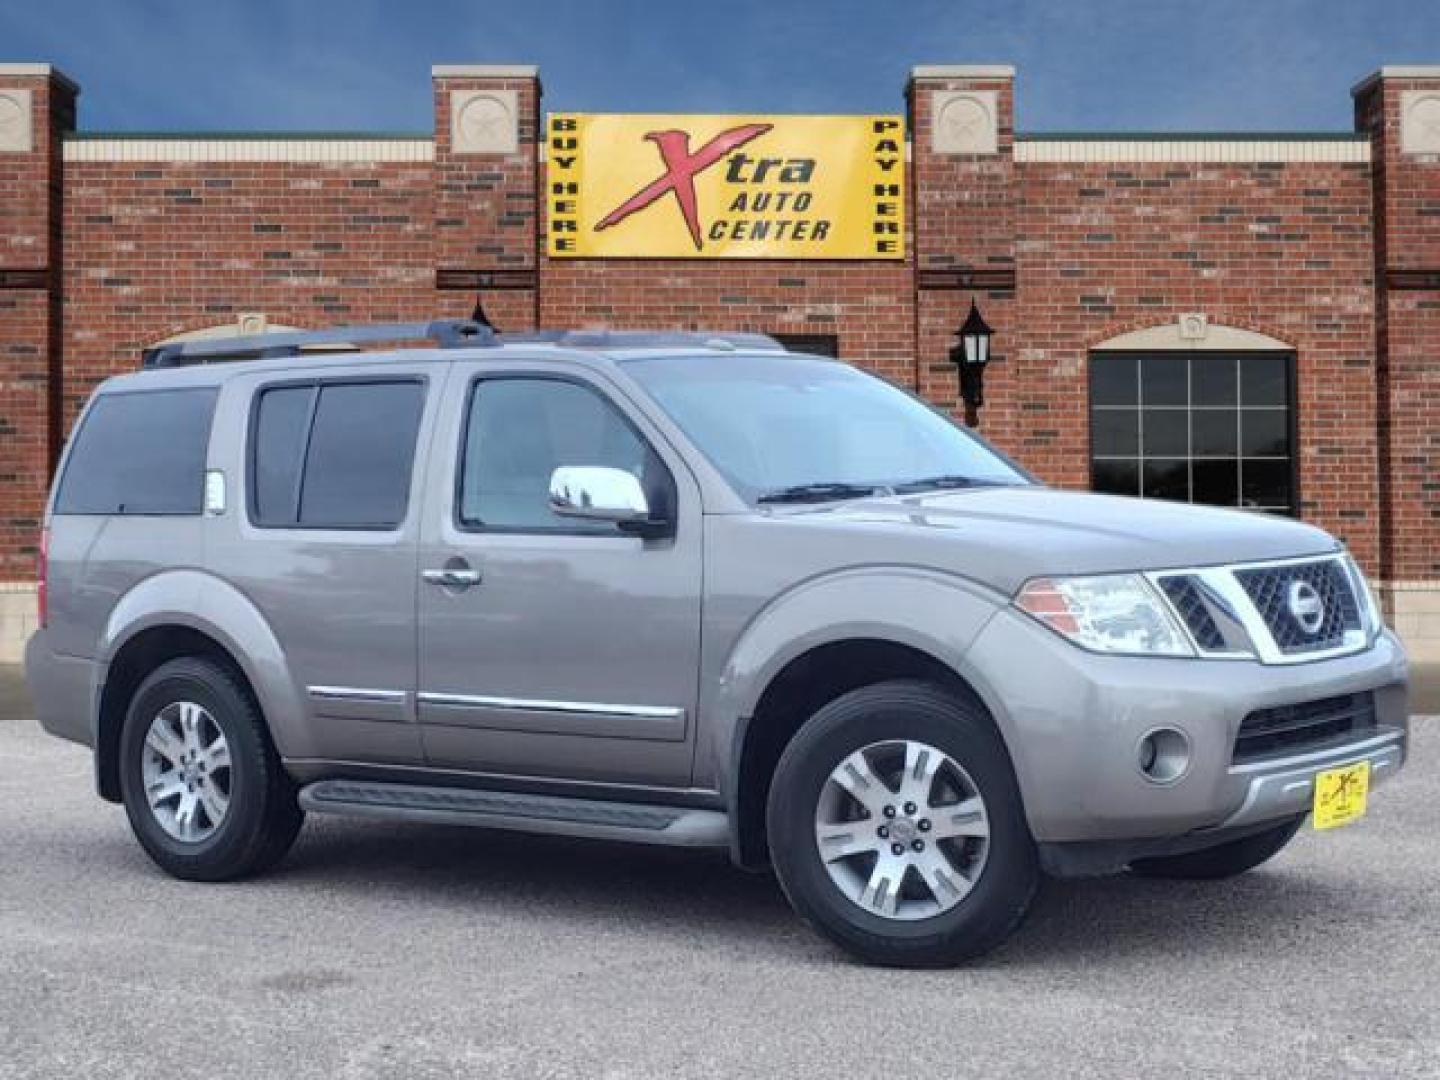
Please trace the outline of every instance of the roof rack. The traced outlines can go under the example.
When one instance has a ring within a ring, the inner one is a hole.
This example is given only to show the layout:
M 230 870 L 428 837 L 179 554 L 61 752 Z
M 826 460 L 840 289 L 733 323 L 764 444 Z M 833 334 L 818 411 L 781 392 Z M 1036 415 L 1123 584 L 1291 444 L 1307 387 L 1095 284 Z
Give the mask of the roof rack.
M 491 328 L 470 320 L 450 319 L 427 322 L 344 326 L 314 331 L 275 332 L 256 335 L 177 342 L 145 350 L 141 361 L 144 368 L 165 368 L 201 364 L 214 360 L 256 359 L 295 356 L 308 347 L 429 339 L 443 348 L 470 346 L 494 346 L 500 343 Z
M 575 348 L 614 349 L 678 346 L 697 346 L 719 350 L 750 349 L 766 351 L 784 351 L 784 346 L 773 337 L 760 333 L 691 331 L 635 331 L 597 329 L 593 330 L 561 330 L 506 333 L 500 339 L 505 343 L 542 343 Z

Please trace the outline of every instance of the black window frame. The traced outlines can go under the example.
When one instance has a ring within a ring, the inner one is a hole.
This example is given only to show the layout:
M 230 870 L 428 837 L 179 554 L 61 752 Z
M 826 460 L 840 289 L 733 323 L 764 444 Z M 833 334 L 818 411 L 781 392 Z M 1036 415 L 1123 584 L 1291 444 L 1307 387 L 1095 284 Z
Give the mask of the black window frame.
M 82 415 L 69 439 L 63 467 L 55 481 L 53 505 L 50 512 L 53 516 L 74 517 L 131 517 L 174 518 L 204 516 L 206 474 L 209 470 L 209 447 L 213 435 L 220 390 L 216 385 L 185 386 L 185 385 L 109 391 L 96 395 Z M 209 408 L 202 445 L 200 482 L 195 493 L 195 508 L 183 510 L 130 510 L 122 508 L 108 511 L 80 511 L 61 508 L 67 481 L 75 464 L 76 454 L 85 430 L 102 402 L 109 399 L 149 396 L 178 393 L 209 395 Z
M 678 529 L 679 488 L 672 468 L 628 412 L 605 390 L 586 379 L 554 372 L 505 371 L 472 375 L 467 387 L 455 456 L 455 469 L 451 495 L 451 523 L 456 530 L 468 534 L 570 536 L 596 539 L 635 538 L 640 534 L 626 531 L 618 524 L 597 522 L 590 525 L 552 526 L 488 525 L 465 520 L 463 512 L 463 494 L 466 460 L 475 396 L 483 384 L 510 381 L 566 383 L 588 391 L 617 414 L 663 471 L 662 479 L 668 492 L 669 510 Z
M 769 335 L 790 352 L 830 359 L 839 359 L 839 335 L 832 333 L 794 333 L 776 331 Z
M 1189 490 L 1192 497 L 1183 504 L 1242 510 L 1254 513 L 1280 514 L 1293 518 L 1300 518 L 1302 505 L 1298 411 L 1299 399 L 1297 351 L 1291 349 L 1110 349 L 1100 348 L 1087 351 L 1086 376 L 1087 468 L 1090 491 L 1096 491 L 1096 438 L 1093 361 L 1103 357 L 1133 357 L 1138 364 L 1145 357 L 1184 358 L 1190 363 L 1209 357 L 1237 357 L 1237 377 L 1243 381 L 1242 367 L 1247 357 L 1279 358 L 1284 361 L 1286 385 L 1285 402 L 1290 506 L 1283 509 L 1270 506 L 1246 506 L 1241 502 L 1231 505 L 1194 501 L 1193 467 L 1196 460 L 1225 460 L 1195 457 L 1190 432 L 1194 412 L 1193 387 L 1187 390 L 1187 402 L 1183 409 L 1173 406 L 1162 406 L 1182 411 L 1187 417 L 1187 437 L 1190 447 L 1183 459 L 1189 463 Z M 1105 460 L 1134 460 L 1139 468 L 1137 498 L 1144 498 L 1144 453 L 1138 453 L 1132 457 L 1107 455 Z M 1238 400 L 1234 406 L 1214 407 L 1213 411 L 1229 410 L 1240 415 L 1247 409 Z M 1243 499 L 1244 488 L 1242 476 L 1237 473 L 1237 499 Z M 1117 406 L 1143 412 L 1144 404 L 1138 400 L 1134 406 Z M 1237 445 L 1237 465 L 1245 456 Z M 1209 406 L 1201 411 L 1212 411 Z M 1143 444 L 1136 449 L 1143 451 Z
M 246 433 L 245 464 L 245 499 L 248 523 L 255 528 L 269 531 L 396 532 L 402 530 L 414 509 L 415 475 L 421 456 L 421 436 L 424 432 L 430 396 L 430 380 L 426 375 L 410 374 L 311 376 L 278 380 L 258 385 L 251 395 Z M 298 520 L 314 425 L 322 389 L 329 386 L 376 385 L 419 385 L 422 389 L 421 408 L 406 486 L 404 514 L 394 523 L 348 524 L 306 523 Z M 262 398 L 271 390 L 312 388 L 315 392 L 308 411 L 305 434 L 301 451 L 295 506 L 296 522 L 278 524 L 259 521 L 256 512 L 256 455 L 258 448 L 257 436 Z

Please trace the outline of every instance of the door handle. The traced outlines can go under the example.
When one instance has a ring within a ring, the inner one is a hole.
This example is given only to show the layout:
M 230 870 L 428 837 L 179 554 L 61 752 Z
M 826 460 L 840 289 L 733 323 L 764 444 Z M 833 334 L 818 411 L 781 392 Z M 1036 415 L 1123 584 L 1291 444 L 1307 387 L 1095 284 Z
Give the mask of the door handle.
M 424 569 L 421 574 L 422 580 L 428 583 L 455 589 L 467 589 L 481 582 L 481 575 L 479 571 L 465 566 L 445 566 L 447 567 Z

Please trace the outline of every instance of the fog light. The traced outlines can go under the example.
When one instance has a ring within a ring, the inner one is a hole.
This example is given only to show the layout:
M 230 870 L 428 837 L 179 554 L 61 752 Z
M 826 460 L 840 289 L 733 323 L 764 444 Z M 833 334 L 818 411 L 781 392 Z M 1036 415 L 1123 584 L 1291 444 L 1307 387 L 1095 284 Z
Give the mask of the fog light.
M 1156 783 L 1167 784 L 1180 779 L 1188 768 L 1190 757 L 1190 743 L 1184 732 L 1171 728 L 1161 728 L 1150 732 L 1138 743 L 1137 764 L 1144 777 Z

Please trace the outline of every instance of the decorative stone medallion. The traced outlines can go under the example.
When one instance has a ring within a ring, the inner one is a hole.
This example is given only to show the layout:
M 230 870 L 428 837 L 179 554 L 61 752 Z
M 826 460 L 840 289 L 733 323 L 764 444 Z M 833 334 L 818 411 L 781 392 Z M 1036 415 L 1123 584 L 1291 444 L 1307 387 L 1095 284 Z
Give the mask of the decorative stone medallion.
M 486 89 L 452 92 L 452 150 L 458 154 L 512 154 L 518 152 L 517 95 L 514 90 Z
M 1440 91 L 1434 90 L 1405 91 L 1401 97 L 1401 148 L 1403 152 L 1422 154 L 1440 154 Z
M 1183 313 L 1178 316 L 1179 330 L 1179 336 L 1182 340 L 1191 341 L 1200 341 L 1206 339 L 1208 332 L 1208 318 L 1205 314 L 1197 313 Z
M 33 139 L 31 115 L 31 89 L 20 89 L 0 88 L 0 152 L 30 152 L 33 148 Z
M 995 154 L 998 149 L 997 95 L 995 91 L 968 91 L 936 91 L 933 98 L 932 149 L 936 153 L 957 154 Z
M 267 314 L 261 312 L 244 312 L 237 315 L 238 332 L 242 336 L 250 336 L 266 333 L 269 327 Z

